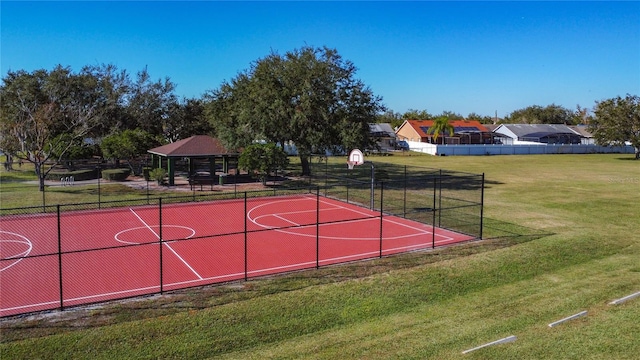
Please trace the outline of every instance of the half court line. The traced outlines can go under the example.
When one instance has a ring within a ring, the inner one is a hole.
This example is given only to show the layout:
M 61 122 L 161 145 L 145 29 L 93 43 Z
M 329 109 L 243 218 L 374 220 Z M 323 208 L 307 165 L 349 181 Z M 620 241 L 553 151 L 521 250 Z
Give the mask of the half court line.
M 162 243 L 170 249 L 179 260 L 201 280 L 204 278 L 185 260 L 168 244 L 168 243 L 164 242 Z M 132 209 L 130 208 L 129 210 L 152 232 L 160 241 L 160 236 Z

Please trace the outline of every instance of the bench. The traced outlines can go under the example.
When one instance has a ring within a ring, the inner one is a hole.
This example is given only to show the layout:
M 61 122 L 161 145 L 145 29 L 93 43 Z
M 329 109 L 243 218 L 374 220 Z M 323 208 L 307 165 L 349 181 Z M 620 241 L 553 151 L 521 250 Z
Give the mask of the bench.
M 194 176 L 189 178 L 189 184 L 191 188 L 191 190 L 194 190 L 194 186 L 200 185 L 200 189 L 202 192 L 203 188 L 203 185 L 210 185 L 210 190 L 213 190 L 213 185 L 217 183 L 217 181 L 216 183 L 217 178 L 212 178 L 209 176 Z

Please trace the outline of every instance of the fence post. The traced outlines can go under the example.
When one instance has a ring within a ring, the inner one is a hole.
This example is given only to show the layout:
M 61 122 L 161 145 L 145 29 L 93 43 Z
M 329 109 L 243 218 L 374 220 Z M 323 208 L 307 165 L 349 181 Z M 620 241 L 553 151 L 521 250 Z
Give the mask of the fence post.
M 435 177 L 433 180 L 433 206 L 432 210 L 433 214 L 432 225 L 432 248 L 435 248 L 435 240 L 436 224 L 435 226 L 436 220 L 436 192 L 437 180 Z
M 100 210 L 101 206 L 101 167 L 99 166 L 97 166 L 98 178 L 98 207 Z
M 483 237 L 483 219 L 484 199 L 485 178 L 485 173 L 482 173 L 481 195 L 480 206 L 480 232 L 479 239 L 481 240 Z
M 442 209 L 442 169 L 439 170 L 438 190 L 438 209 Z M 441 219 L 442 213 L 441 211 L 442 210 L 438 211 L 438 227 L 441 227 Z
M 160 281 L 160 293 L 162 294 L 164 289 L 163 288 L 163 242 L 162 237 L 163 239 L 162 232 L 162 200 L 161 196 L 158 200 L 159 225 L 158 235 L 159 237 L 159 245 L 160 251 L 159 255 L 160 265 L 159 269 Z
M 352 172 L 353 171 L 348 171 L 347 174 L 346 194 L 346 199 L 347 205 L 349 202 L 349 189 L 351 181 L 350 180 Z
M 325 157 L 325 174 L 324 178 L 325 178 L 324 192 L 324 196 L 327 197 L 328 185 L 328 157 Z
M 379 242 L 380 240 L 379 247 L 379 257 L 382 258 L 383 252 L 383 206 L 384 200 L 383 196 L 384 188 L 384 182 L 381 182 L 380 185 L 380 233 Z
M 406 212 L 407 190 L 407 184 L 408 186 L 407 179 L 407 165 L 405 165 L 404 168 L 404 179 L 403 198 L 403 218 L 406 218 Z
M 60 309 L 63 310 L 64 308 L 63 285 L 63 274 L 62 257 L 61 234 L 61 219 L 60 206 L 59 203 L 56 207 L 57 215 L 57 227 L 58 247 L 59 277 L 59 283 L 60 305 Z
M 319 251 L 320 250 L 319 245 L 319 241 L 320 235 L 319 237 L 320 211 L 320 203 L 319 190 L 319 186 L 317 186 L 316 189 L 316 268 L 317 270 L 320 266 Z
M 247 193 L 245 190 L 244 195 L 244 216 L 243 214 L 244 220 L 244 280 L 247 281 L 248 279 L 248 236 L 247 209 Z

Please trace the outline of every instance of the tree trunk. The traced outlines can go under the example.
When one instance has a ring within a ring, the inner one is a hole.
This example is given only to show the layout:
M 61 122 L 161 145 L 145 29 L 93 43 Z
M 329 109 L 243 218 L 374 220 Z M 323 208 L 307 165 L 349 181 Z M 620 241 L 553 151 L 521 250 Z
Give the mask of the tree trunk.
M 308 156 L 301 154 L 300 153 L 300 158 L 302 169 L 302 176 L 307 176 L 311 175 L 310 164 L 309 160 L 309 156 Z
M 45 176 L 42 170 L 42 163 L 38 162 L 34 162 L 34 164 L 35 172 L 39 180 L 39 191 L 44 191 L 45 181 Z

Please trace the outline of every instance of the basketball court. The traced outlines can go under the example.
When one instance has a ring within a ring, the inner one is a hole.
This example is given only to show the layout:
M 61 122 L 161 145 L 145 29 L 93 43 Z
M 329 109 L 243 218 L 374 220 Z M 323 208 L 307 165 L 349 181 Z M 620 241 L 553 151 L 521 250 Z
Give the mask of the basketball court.
M 298 194 L 289 196 L 215 201 L 211 202 L 149 206 L 61 213 L 16 216 L 3 216 L 0 232 L 0 316 L 5 316 L 155 293 L 183 288 L 237 280 L 376 257 L 468 241 L 472 237 L 394 216 L 388 216 L 366 208 L 313 194 Z

